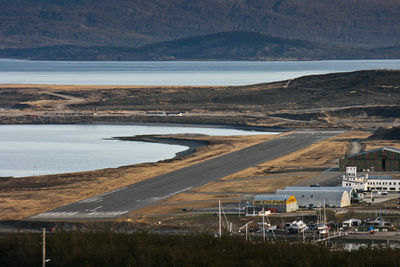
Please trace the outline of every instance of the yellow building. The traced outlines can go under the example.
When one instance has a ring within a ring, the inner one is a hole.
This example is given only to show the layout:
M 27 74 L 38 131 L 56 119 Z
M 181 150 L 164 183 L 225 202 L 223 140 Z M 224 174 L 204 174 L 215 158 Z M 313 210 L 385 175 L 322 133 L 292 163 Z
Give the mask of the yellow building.
M 296 211 L 298 208 L 298 206 L 296 198 L 292 195 L 257 195 L 253 200 L 253 206 L 255 210 L 271 210 L 271 212 L 281 212 L 283 213 Z

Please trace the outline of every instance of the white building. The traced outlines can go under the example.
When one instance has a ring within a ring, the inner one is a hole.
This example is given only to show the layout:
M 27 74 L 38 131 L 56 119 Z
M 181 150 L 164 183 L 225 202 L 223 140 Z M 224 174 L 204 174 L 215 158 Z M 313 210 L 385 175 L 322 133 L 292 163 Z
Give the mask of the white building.
M 400 179 L 395 179 L 390 176 L 369 176 L 367 180 L 367 190 L 370 191 L 376 191 L 385 192 L 383 191 L 390 192 L 399 192 L 400 190 Z
M 362 191 L 366 191 L 367 190 L 367 186 L 368 174 L 364 176 L 357 176 L 357 167 L 346 167 L 346 172 L 343 176 L 342 183 L 342 187 L 350 187 L 356 190 Z
M 342 187 L 350 187 L 356 190 L 361 191 L 365 191 L 396 192 L 400 191 L 400 179 L 397 179 L 390 176 L 370 176 L 368 173 L 364 175 L 357 175 L 357 167 L 347 167 L 346 172 L 343 176 L 342 183 Z

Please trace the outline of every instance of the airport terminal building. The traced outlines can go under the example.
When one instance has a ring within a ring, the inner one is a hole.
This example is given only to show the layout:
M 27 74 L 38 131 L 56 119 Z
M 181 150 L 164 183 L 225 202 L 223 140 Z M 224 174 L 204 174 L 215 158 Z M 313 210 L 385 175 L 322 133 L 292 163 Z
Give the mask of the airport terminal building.
M 346 172 L 343 176 L 342 183 L 342 187 L 352 188 L 359 191 L 367 191 L 390 192 L 400 192 L 400 179 L 389 176 L 373 176 L 369 173 L 358 175 L 357 172 L 357 167 L 346 167 Z

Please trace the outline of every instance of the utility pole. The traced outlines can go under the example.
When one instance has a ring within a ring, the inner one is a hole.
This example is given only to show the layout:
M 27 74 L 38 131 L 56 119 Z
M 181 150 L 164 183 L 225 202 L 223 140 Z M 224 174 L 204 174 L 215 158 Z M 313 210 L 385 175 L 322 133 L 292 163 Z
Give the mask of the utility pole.
M 219 199 L 219 235 L 220 239 L 222 235 L 222 224 L 221 209 L 221 202 Z
M 42 228 L 42 267 L 45 267 L 46 263 L 46 228 Z
M 264 218 L 265 212 L 264 210 L 262 217 L 262 224 L 263 238 L 264 243 L 265 241 L 265 222 Z
M 239 198 L 239 213 L 238 211 L 239 218 L 241 215 L 241 209 L 240 211 L 241 205 L 241 201 Z
M 245 227 L 246 225 L 246 242 L 248 239 L 248 223 L 246 223 Z

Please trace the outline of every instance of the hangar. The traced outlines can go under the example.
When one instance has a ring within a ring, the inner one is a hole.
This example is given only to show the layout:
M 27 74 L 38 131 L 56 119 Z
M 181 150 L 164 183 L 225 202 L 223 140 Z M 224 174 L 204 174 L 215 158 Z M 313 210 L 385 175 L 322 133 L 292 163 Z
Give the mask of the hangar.
M 324 204 L 328 207 L 345 207 L 351 205 L 351 197 L 353 192 L 353 188 L 333 187 L 286 187 L 285 189 L 276 191 L 276 194 L 281 195 L 293 195 L 297 199 L 298 207 L 320 207 L 324 206 Z
M 266 210 L 271 210 L 271 212 L 283 212 L 283 213 L 295 211 L 298 209 L 297 201 L 295 197 L 291 195 L 256 195 L 253 201 L 253 205 L 254 209 L 258 211 L 263 209 Z
M 400 150 L 390 147 L 383 147 L 363 152 L 349 155 L 339 161 L 339 166 L 341 171 L 345 171 L 347 167 L 354 166 L 361 171 L 365 171 L 394 172 L 400 172 Z

